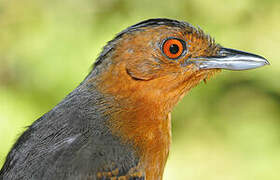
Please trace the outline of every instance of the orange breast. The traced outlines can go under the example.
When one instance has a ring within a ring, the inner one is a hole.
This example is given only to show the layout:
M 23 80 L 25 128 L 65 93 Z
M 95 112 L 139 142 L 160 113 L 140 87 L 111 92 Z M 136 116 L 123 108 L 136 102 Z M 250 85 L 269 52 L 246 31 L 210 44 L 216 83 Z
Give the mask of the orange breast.
M 111 129 L 113 134 L 121 137 L 124 143 L 129 143 L 133 145 L 140 159 L 138 167 L 138 171 L 145 174 L 147 180 L 153 180 L 162 179 L 163 172 L 168 155 L 171 138 L 171 125 L 169 113 L 165 107 L 164 100 L 160 100 L 156 92 L 151 91 L 151 93 L 146 92 L 144 83 L 131 81 L 130 77 L 124 72 L 118 70 L 118 73 L 124 73 L 117 76 L 112 76 L 114 73 L 113 67 L 111 70 L 103 74 L 99 88 L 101 92 L 115 98 L 112 102 L 112 112 L 107 112 L 112 117 L 108 123 L 108 125 Z M 121 63 L 117 68 L 121 68 Z

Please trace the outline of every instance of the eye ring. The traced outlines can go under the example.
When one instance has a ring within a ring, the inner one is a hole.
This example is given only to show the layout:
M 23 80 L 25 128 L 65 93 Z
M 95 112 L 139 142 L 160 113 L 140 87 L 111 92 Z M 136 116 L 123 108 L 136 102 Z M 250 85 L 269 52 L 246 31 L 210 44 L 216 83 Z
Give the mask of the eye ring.
M 186 45 L 185 41 L 184 41 L 180 39 L 171 37 L 172 38 L 169 38 L 165 39 L 162 45 L 162 50 L 163 54 L 169 58 L 170 59 L 178 59 L 184 53 L 186 49 Z

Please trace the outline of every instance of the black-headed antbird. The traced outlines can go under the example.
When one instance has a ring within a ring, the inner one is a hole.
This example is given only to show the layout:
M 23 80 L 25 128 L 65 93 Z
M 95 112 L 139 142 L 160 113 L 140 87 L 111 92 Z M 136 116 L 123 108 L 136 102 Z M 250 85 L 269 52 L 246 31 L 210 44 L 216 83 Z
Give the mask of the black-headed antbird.
M 19 138 L 7 156 L 5 163 L 0 172 L 0 178 L 7 180 L 54 180 L 58 179 L 81 180 L 161 180 L 169 150 L 171 133 L 170 113 L 175 104 L 180 100 L 183 95 L 202 81 L 208 79 L 221 69 L 240 70 L 252 69 L 269 64 L 267 60 L 260 56 L 223 47 L 215 43 L 213 39 L 202 31 L 185 22 L 167 19 L 150 19 L 132 26 L 119 33 L 115 38 L 106 45 L 96 61 L 93 69 L 80 85 L 55 107 L 33 123 Z

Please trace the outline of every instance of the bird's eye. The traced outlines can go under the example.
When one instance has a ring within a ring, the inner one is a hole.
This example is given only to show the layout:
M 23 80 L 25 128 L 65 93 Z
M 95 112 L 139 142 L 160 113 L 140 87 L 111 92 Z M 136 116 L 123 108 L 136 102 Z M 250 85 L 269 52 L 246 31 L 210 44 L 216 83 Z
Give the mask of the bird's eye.
M 174 38 L 170 38 L 166 40 L 165 40 L 163 44 L 162 49 L 163 53 L 169 58 L 171 59 L 175 59 L 181 56 L 183 53 L 186 47 L 184 41 L 179 39 Z

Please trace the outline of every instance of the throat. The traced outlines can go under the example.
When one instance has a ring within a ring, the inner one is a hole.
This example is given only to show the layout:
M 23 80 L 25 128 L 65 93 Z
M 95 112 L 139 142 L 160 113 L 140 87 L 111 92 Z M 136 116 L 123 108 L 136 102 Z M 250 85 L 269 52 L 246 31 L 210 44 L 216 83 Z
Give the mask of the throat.
M 171 121 L 170 114 L 161 112 L 157 108 L 148 106 L 146 103 L 145 106 L 139 106 L 139 102 L 137 108 L 128 108 L 116 111 L 109 122 L 109 126 L 111 129 L 113 134 L 119 136 L 124 143 L 128 143 L 132 145 L 135 149 L 138 155 L 140 160 L 139 164 L 139 168 L 145 173 L 147 179 L 161 179 L 165 165 L 168 156 L 171 139 Z

